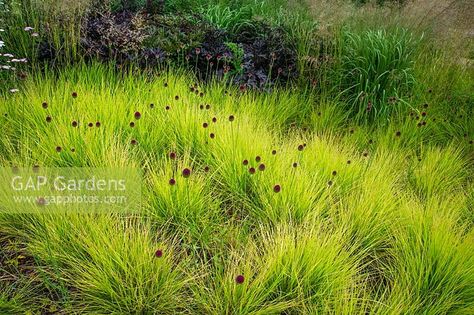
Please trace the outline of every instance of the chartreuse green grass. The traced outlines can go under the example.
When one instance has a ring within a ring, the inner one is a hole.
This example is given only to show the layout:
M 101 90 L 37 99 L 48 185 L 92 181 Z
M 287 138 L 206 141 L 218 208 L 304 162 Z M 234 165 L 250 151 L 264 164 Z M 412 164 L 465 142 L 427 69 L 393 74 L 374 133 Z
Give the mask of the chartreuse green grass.
M 173 71 L 152 78 L 131 71 L 119 74 L 107 65 L 79 65 L 54 74 L 47 72 L 29 77 L 21 93 L 4 95 L 0 103 L 2 134 L 0 145 L 1 166 L 141 167 L 143 171 L 141 211 L 128 214 L 0 214 L 1 272 L 0 312 L 5 314 L 51 312 L 101 314 L 174 314 L 179 313 L 202 314 L 466 314 L 474 311 L 473 209 L 472 150 L 467 141 L 447 136 L 447 132 L 469 127 L 455 123 L 448 128 L 436 128 L 433 122 L 420 126 L 414 116 L 424 111 L 423 107 L 395 113 L 389 123 L 370 126 L 349 121 L 339 103 L 284 89 L 268 93 L 243 92 L 217 83 L 197 86 L 189 74 Z

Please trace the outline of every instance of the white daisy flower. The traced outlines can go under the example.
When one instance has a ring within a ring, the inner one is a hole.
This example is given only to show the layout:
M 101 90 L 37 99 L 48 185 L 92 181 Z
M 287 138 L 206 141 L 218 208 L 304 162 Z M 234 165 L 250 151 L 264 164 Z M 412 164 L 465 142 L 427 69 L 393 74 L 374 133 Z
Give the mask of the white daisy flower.
M 27 32 L 32 30 L 35 28 L 31 27 L 28 26 L 24 28 L 24 31 L 28 31 Z
M 10 89 L 9 91 L 12 93 L 16 93 L 19 92 L 19 89 Z

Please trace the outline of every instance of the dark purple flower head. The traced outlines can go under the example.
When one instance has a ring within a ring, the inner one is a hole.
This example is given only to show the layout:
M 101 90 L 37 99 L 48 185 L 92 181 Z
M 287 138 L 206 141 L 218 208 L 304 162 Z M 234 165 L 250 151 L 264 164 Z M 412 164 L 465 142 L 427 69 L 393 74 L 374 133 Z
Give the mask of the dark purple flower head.
M 72 92 L 72 97 L 75 98 L 78 96 L 77 92 Z
M 337 171 L 335 169 L 332 173 L 333 176 L 336 176 L 337 175 Z
M 369 139 L 368 143 L 371 144 L 373 143 L 373 140 L 371 139 Z
M 260 162 L 261 161 L 261 157 L 260 156 L 256 156 L 255 160 L 257 161 L 255 162 Z
M 349 160 L 348 159 L 347 164 L 351 164 L 351 160 Z
M 100 127 L 101 125 L 101 124 L 98 120 L 96 123 L 96 127 Z
M 209 166 L 205 166 L 204 169 L 205 172 L 209 172 L 210 168 Z
M 422 106 L 425 108 L 428 108 L 429 105 L 426 103 Z
M 298 149 L 299 151 L 303 151 L 304 147 L 304 145 L 300 144 L 299 146 L 298 144 Z
M 88 127 L 92 128 L 94 124 L 91 122 L 89 124 L 88 122 Z
M 136 139 L 132 139 L 131 141 L 131 145 L 137 145 L 137 140 Z
M 42 108 L 47 109 L 48 107 L 48 103 L 47 102 L 43 102 L 42 104 Z
M 243 275 L 240 275 L 236 276 L 235 280 L 237 284 L 242 284 L 245 280 L 244 276 Z
M 17 74 L 19 79 L 24 80 L 27 78 L 27 73 L 26 73 L 22 71 L 21 71 Z M 36 34 L 38 33 L 34 33 L 32 34 Z
M 370 112 L 372 108 L 372 103 L 369 101 L 367 105 L 367 109 L 366 107 L 367 112 Z
M 137 119 L 137 120 L 141 118 L 141 113 L 138 111 L 137 110 L 134 114 L 135 119 Z
M 255 174 L 256 171 L 254 167 L 250 167 L 252 168 L 249 168 L 249 173 L 251 174 Z
M 277 186 L 276 184 L 273 188 L 273 190 L 275 193 L 279 193 L 281 190 L 281 186 L 277 184 Z
M 291 165 L 295 168 L 299 165 L 297 164 L 299 163 L 295 162 Z
M 329 182 L 328 180 L 328 184 L 327 182 L 328 186 L 332 186 L 333 182 L 330 180 Z
M 229 116 L 229 120 L 230 122 L 234 121 L 235 117 L 232 115 Z
M 265 166 L 262 162 L 262 164 L 260 164 L 258 168 L 260 171 L 264 171 L 265 170 Z
M 426 112 L 422 112 L 421 114 L 424 118 L 427 114 Z
M 172 186 L 176 184 L 176 180 L 173 178 L 172 177 L 169 181 L 169 184 Z
M 277 153 L 277 151 L 276 150 L 272 150 L 272 155 L 276 155 Z
M 195 48 L 195 52 L 198 56 L 201 52 L 201 49 L 199 48 Z
M 130 122 L 129 126 L 130 124 L 130 127 L 134 128 L 132 127 L 135 127 L 135 122 L 131 121 L 133 122 Z
M 58 152 L 58 153 L 62 151 L 62 147 L 61 146 L 57 146 L 56 148 L 56 152 Z
M 170 159 L 174 160 L 174 158 L 175 160 L 177 156 L 175 152 L 170 152 L 169 155 Z
M 38 199 L 37 197 L 36 203 L 38 206 L 42 206 L 46 205 L 46 201 L 44 197 L 39 197 Z
M 72 121 L 71 125 L 73 126 L 71 127 L 77 127 L 78 126 L 78 122 L 76 121 Z
M 163 255 L 163 253 L 161 249 L 157 249 L 159 250 L 156 250 L 155 255 L 156 258 L 161 258 Z
M 366 153 L 365 151 L 363 154 L 364 157 L 367 157 L 368 155 L 367 151 Z
M 217 122 L 217 118 L 215 117 L 213 117 L 212 120 L 213 123 L 216 123 Z
M 191 174 L 191 170 L 188 168 L 184 168 L 186 169 L 183 169 L 182 173 L 183 177 L 188 178 Z
M 205 110 L 209 110 L 211 107 L 211 105 L 210 104 L 206 104 L 205 108 L 207 109 Z
M 207 128 L 208 127 L 208 123 L 206 122 L 204 122 L 202 126 L 204 127 L 202 128 Z
M 243 165 L 248 165 L 249 161 L 245 159 L 244 161 L 243 159 Z
M 354 129 L 351 129 L 350 132 L 350 134 L 353 134 L 354 133 Z
M 179 100 L 179 96 L 177 94 L 175 97 L 175 100 Z
M 213 139 L 215 138 L 215 134 L 214 133 L 210 133 L 210 138 Z
M 166 81 L 164 84 L 164 87 L 168 87 L 168 83 Z
M 50 123 L 52 121 L 52 117 L 51 116 L 47 116 L 46 118 L 46 122 Z
M 166 110 L 170 110 L 170 106 L 168 104 L 165 108 Z
M 204 94 L 203 92 L 200 92 L 199 95 L 201 98 L 205 95 Z
M 75 152 L 75 148 L 71 148 L 71 150 L 70 148 L 71 152 L 75 153 L 73 152 Z
M 156 106 L 152 103 L 150 105 L 151 110 L 152 109 Z
M 199 107 L 202 111 L 204 109 L 204 105 L 202 104 L 201 103 Z
M 397 131 L 396 134 L 397 137 L 400 137 L 401 136 L 401 132 L 399 131 Z

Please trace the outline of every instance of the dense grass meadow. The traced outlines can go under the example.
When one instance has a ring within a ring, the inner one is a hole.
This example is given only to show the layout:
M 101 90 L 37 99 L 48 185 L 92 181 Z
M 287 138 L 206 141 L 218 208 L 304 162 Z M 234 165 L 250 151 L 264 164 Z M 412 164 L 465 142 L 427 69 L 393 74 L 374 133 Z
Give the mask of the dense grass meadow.
M 463 314 L 474 314 L 474 50 L 473 9 L 471 1 L 231 0 L 105 0 L 0 0 L 0 165 L 3 169 L 82 168 L 135 168 L 141 171 L 141 192 L 134 211 L 47 212 L 41 203 L 37 212 L 10 211 L 3 201 L 0 207 L 0 314 Z

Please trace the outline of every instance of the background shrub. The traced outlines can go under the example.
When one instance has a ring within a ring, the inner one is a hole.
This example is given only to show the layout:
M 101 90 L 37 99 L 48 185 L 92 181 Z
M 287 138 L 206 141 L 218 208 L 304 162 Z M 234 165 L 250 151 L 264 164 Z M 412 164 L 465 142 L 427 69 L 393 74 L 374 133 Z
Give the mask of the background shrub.
M 143 16 L 125 11 L 121 13 L 112 15 L 111 13 L 107 12 L 100 15 L 89 17 L 84 28 L 81 42 L 82 46 L 85 51 L 86 56 L 99 58 L 107 60 L 113 60 L 119 63 L 122 63 L 128 60 L 135 60 L 139 55 L 143 48 L 143 42 L 146 36 L 144 30 L 144 20 Z
M 263 89 L 277 82 L 285 82 L 296 77 L 297 59 L 297 51 L 283 27 L 273 26 L 263 21 L 255 20 L 225 29 L 218 28 L 200 15 L 184 15 L 158 14 L 149 16 L 128 11 L 114 13 L 107 11 L 102 13 L 91 14 L 85 21 L 81 38 L 81 45 L 87 56 L 107 61 L 113 60 L 120 65 L 135 62 L 143 66 L 154 67 L 170 63 L 180 66 L 184 66 L 194 71 L 200 79 L 206 80 L 214 76 L 228 79 L 244 88 Z

